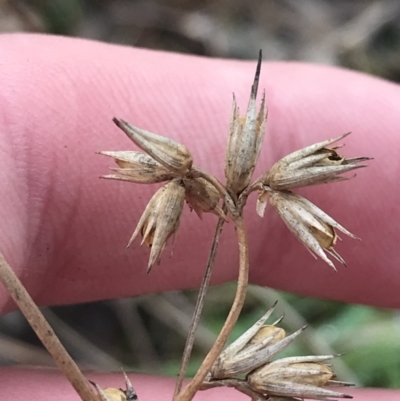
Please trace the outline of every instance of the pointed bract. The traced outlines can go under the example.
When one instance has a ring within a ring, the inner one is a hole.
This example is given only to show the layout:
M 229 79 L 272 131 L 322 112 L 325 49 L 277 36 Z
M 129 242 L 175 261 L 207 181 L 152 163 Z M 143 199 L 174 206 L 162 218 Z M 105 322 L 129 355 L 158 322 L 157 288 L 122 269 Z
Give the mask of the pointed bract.
M 177 177 L 176 173 L 172 172 L 159 163 L 146 153 L 135 151 L 103 151 L 98 154 L 113 157 L 119 168 L 112 168 L 110 169 L 116 173 L 103 176 L 102 178 L 148 184 L 153 183 L 157 183 L 167 181 Z
M 371 159 L 367 157 L 362 157 L 347 159 L 337 153 L 336 148 L 325 147 L 344 138 L 350 134 L 346 134 L 339 137 L 314 144 L 292 153 L 286 156 L 273 165 L 271 169 L 262 177 L 262 183 L 275 190 L 286 190 L 294 188 L 321 184 L 325 183 L 343 181 L 349 178 L 340 174 L 367 166 L 361 163 Z
M 263 93 L 260 109 L 257 115 L 256 98 L 257 94 L 261 64 L 261 51 L 257 67 L 246 116 L 240 117 L 238 108 L 236 102 L 235 95 L 233 98 L 232 114 L 226 155 L 225 168 L 226 186 L 229 192 L 236 196 L 246 188 L 249 184 L 255 167 L 257 163 L 265 132 L 265 126 L 267 117 L 267 113 L 265 105 L 265 93 Z
M 138 397 L 134 389 L 130 380 L 124 370 L 122 368 L 123 375 L 124 375 L 126 390 L 125 389 L 126 400 L 129 401 L 134 401 L 138 400 Z
M 185 195 L 185 191 L 181 179 L 176 179 L 169 182 L 159 189 L 152 197 L 139 221 L 135 230 L 127 246 L 129 247 L 138 234 L 141 233 L 142 237 L 142 244 L 145 243 L 151 247 L 149 262 L 148 267 L 148 272 L 155 263 L 160 260 L 161 254 L 165 246 L 167 241 L 177 230 L 179 226 L 180 218 L 183 208 Z
M 167 169 L 178 174 L 183 175 L 187 173 L 191 168 L 193 163 L 193 159 L 188 149 L 184 145 L 166 137 L 138 128 L 120 119 L 114 118 L 113 120 L 116 125 L 125 132 L 130 139 L 138 146 Z
M 285 330 L 272 325 L 263 326 L 263 323 L 272 312 L 273 307 L 265 315 L 248 330 L 233 343 L 224 350 L 211 369 L 211 375 L 213 379 L 231 378 L 243 373 L 247 373 L 265 364 L 272 358 L 292 343 L 305 328 L 304 327 L 286 338 Z
M 338 237 L 334 229 L 336 229 L 357 240 L 358 238 L 347 230 L 319 208 L 304 198 L 289 191 L 275 191 L 265 186 L 263 191 L 259 195 L 257 211 L 264 208 L 268 200 L 290 230 L 309 250 L 314 256 L 318 256 L 326 262 L 331 267 L 336 270 L 334 265 L 324 251 L 327 251 L 341 263 L 345 265 L 343 258 L 335 251 L 334 247 L 337 241 Z
M 333 355 L 317 356 L 286 358 L 281 359 L 267 364 L 251 372 L 247 377 L 247 382 L 253 390 L 263 394 L 285 397 L 290 397 L 307 398 L 319 400 L 327 400 L 331 397 L 344 398 L 352 398 L 351 396 L 324 388 L 327 386 L 332 386 L 334 381 L 331 380 L 334 375 L 331 367 L 321 362 L 333 358 Z M 348 383 L 343 384 L 348 385 Z

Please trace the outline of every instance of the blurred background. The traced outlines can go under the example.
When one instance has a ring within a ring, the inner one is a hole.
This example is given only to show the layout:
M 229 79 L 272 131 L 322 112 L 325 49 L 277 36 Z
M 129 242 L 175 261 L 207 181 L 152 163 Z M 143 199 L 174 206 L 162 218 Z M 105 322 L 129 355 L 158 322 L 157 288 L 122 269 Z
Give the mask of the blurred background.
M 400 82 L 400 1 L 396 0 L 274 0 L 191 0 L 131 0 L 0 0 L 0 32 L 39 32 L 81 37 L 128 45 L 215 57 L 253 59 L 262 47 L 264 59 L 277 60 L 296 60 L 343 66 Z M 119 370 L 121 366 L 128 370 L 174 375 L 178 372 L 182 350 L 196 299 L 195 291 L 160 294 L 136 298 L 53 308 L 43 308 L 43 312 L 68 350 L 83 368 L 100 370 Z M 275 318 L 285 314 L 282 325 L 290 334 L 307 322 L 309 327 L 299 340 L 285 351 L 285 355 L 345 353 L 334 365 L 340 379 L 353 382 L 361 386 L 400 387 L 400 312 L 305 298 L 258 287 L 250 287 L 244 311 L 232 337 L 236 338 L 255 322 L 275 300 L 279 300 Z M 15 364 L 55 366 L 19 312 L 0 317 L 0 365 Z M 234 283 L 210 289 L 188 374 L 192 375 L 215 339 L 229 310 L 235 289 Z

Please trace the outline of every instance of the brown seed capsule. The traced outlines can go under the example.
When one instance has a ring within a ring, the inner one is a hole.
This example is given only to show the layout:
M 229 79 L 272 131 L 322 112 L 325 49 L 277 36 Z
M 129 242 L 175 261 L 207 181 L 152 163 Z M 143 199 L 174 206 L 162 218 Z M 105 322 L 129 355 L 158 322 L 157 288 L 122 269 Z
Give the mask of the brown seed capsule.
M 171 139 L 165 137 L 136 127 L 122 120 L 114 118 L 113 120 L 116 125 L 125 132 L 130 139 L 138 146 L 167 169 L 180 175 L 184 175 L 191 169 L 193 162 L 192 157 L 187 147 Z
M 327 148 L 327 146 L 344 138 L 350 134 L 345 134 L 339 137 L 311 145 L 288 155 L 277 162 L 273 166 L 264 176 L 261 181 L 271 188 L 277 190 L 283 190 L 320 184 L 325 183 L 343 181 L 349 178 L 339 174 L 360 168 L 366 167 L 366 165 L 360 163 L 371 159 L 367 157 L 362 157 L 347 159 L 336 152 L 336 148 Z
M 271 314 L 274 307 L 272 307 L 266 314 L 241 336 L 224 350 L 211 369 L 211 375 L 213 379 L 232 378 L 240 374 L 249 372 L 266 363 L 274 356 L 290 345 L 305 328 L 304 327 L 286 338 L 284 330 L 274 326 L 263 326 L 264 322 Z
M 345 260 L 333 249 L 338 239 L 335 229 L 339 230 L 352 238 L 359 239 L 348 231 L 320 209 L 308 200 L 300 196 L 289 191 L 275 191 L 266 186 L 259 195 L 257 203 L 257 211 L 262 217 L 267 201 L 273 206 L 289 229 L 306 247 L 312 254 L 320 257 L 330 266 L 336 270 L 334 264 L 327 257 L 324 250 L 328 252 L 341 263 L 345 265 Z
M 285 338 L 286 334 L 284 329 L 277 327 L 273 325 L 263 325 L 257 332 L 250 340 L 247 344 L 245 348 L 245 349 L 251 345 L 260 344 L 264 339 L 268 337 L 273 336 L 273 343 L 279 342 Z
M 195 178 L 193 179 L 183 179 L 183 183 L 185 188 L 185 198 L 191 210 L 194 210 L 201 220 L 203 212 L 211 212 L 226 220 L 226 216 L 219 203 L 221 195 L 212 184 L 202 178 Z
M 180 218 L 183 208 L 185 194 L 185 190 L 180 179 L 174 179 L 162 187 L 153 195 L 138 223 L 136 228 L 128 244 L 128 248 L 139 233 L 143 236 L 142 243 L 146 243 L 151 249 L 148 267 L 148 272 L 155 263 L 160 260 L 161 253 L 170 237 L 175 234 L 179 226 Z
M 123 391 L 119 389 L 115 388 L 110 388 L 102 389 L 97 383 L 90 381 L 90 382 L 96 389 L 99 401 L 126 401 L 126 397 Z
M 135 183 L 145 183 L 143 184 L 157 183 L 170 180 L 177 177 L 177 174 L 170 171 L 163 166 L 146 153 L 135 151 L 103 151 L 98 154 L 113 157 L 120 168 L 111 168 L 116 174 L 103 175 L 102 178 L 111 179 L 134 182 Z
M 265 104 L 265 92 L 263 95 L 259 112 L 257 113 L 256 99 L 258 87 L 261 65 L 261 50 L 259 58 L 246 116 L 242 117 L 239 116 L 239 110 L 237 106 L 235 96 L 233 100 L 232 114 L 226 156 L 225 168 L 226 186 L 231 194 L 237 195 L 247 187 L 250 181 L 259 156 L 265 132 L 265 126 L 267 115 Z
M 331 397 L 346 398 L 352 398 L 351 396 L 324 388 L 326 386 L 336 385 L 338 383 L 330 379 L 335 375 L 330 367 L 322 362 L 334 358 L 334 354 L 324 356 L 314 356 L 283 358 L 267 364 L 251 372 L 247 377 L 247 381 L 251 388 L 257 392 L 274 396 L 308 398 L 319 400 L 327 400 Z M 347 383 L 339 383 L 342 385 L 351 385 Z
M 137 401 L 138 399 L 137 395 L 129 379 L 124 371 L 123 372 L 125 379 L 126 386 L 126 390 L 119 389 L 115 388 L 107 388 L 103 390 L 96 382 L 90 381 L 90 383 L 97 389 L 98 397 L 99 401 Z

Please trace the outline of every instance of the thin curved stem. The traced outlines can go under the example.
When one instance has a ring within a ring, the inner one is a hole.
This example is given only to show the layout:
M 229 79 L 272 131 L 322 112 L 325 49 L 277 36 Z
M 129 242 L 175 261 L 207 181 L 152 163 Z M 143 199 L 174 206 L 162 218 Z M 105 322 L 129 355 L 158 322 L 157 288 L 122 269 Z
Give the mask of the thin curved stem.
M 262 180 L 263 182 L 263 176 L 261 176 L 248 186 L 243 191 L 239 196 L 239 198 L 237 204 L 238 209 L 241 210 L 243 209 L 247 201 L 249 195 L 253 192 L 257 190 L 261 190 L 263 185 Z
M 202 391 L 214 388 L 221 387 L 231 387 L 249 396 L 252 400 L 259 401 L 266 401 L 267 397 L 262 394 L 258 393 L 251 389 L 251 388 L 246 381 L 238 379 L 224 379 L 222 380 L 212 381 L 203 383 L 200 389 Z
M 72 385 L 83 401 L 98 401 L 97 395 L 93 392 L 87 380 L 82 373 L 79 368 L 65 349 L 37 306 L 13 270 L 0 253 L 0 279 L 22 312 L 36 334 L 53 358 L 59 368 Z
M 200 320 L 204 304 L 205 298 L 211 277 L 213 266 L 217 252 L 219 243 L 219 239 L 225 220 L 221 218 L 219 218 L 215 231 L 206 268 L 200 288 L 188 334 L 182 358 L 181 367 L 178 376 L 175 388 L 174 397 L 181 391 L 183 380 L 186 373 L 192 350 L 198 325 Z
M 205 378 L 210 371 L 213 364 L 220 354 L 230 334 L 236 323 L 244 303 L 248 284 L 249 262 L 249 255 L 247 235 L 243 218 L 242 216 L 232 216 L 234 221 L 237 234 L 239 249 L 239 273 L 237 289 L 231 309 L 223 327 L 213 346 L 204 360 L 196 374 L 190 383 L 175 397 L 175 401 L 190 401 L 201 387 Z

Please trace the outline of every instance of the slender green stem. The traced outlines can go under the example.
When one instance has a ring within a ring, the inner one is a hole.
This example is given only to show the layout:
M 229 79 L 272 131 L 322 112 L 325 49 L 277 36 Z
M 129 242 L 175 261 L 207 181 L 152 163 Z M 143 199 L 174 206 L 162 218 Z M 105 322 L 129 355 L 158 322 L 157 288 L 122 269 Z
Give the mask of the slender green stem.
M 0 279 L 22 312 L 36 334 L 53 358 L 59 368 L 72 385 L 83 401 L 98 401 L 97 397 L 90 387 L 89 383 L 82 373 L 79 368 L 65 349 L 37 306 L 13 270 L 0 253 Z
M 197 330 L 204 304 L 206 294 L 208 289 L 213 267 L 219 244 L 219 239 L 225 220 L 220 218 L 217 224 L 214 235 L 210 252 L 208 259 L 206 268 L 200 288 L 193 315 L 192 320 L 187 337 L 181 363 L 181 367 L 178 376 L 175 388 L 174 397 L 181 391 L 183 380 L 185 376 L 193 347 L 195 336 Z
M 237 234 L 239 249 L 239 273 L 237 289 L 231 309 L 222 329 L 213 346 L 204 360 L 196 374 L 190 383 L 175 397 L 175 401 L 191 401 L 195 394 L 201 387 L 205 378 L 210 371 L 213 364 L 220 354 L 230 334 L 236 323 L 244 303 L 248 284 L 249 262 L 249 255 L 247 235 L 244 222 L 242 216 L 232 216 L 234 221 Z

